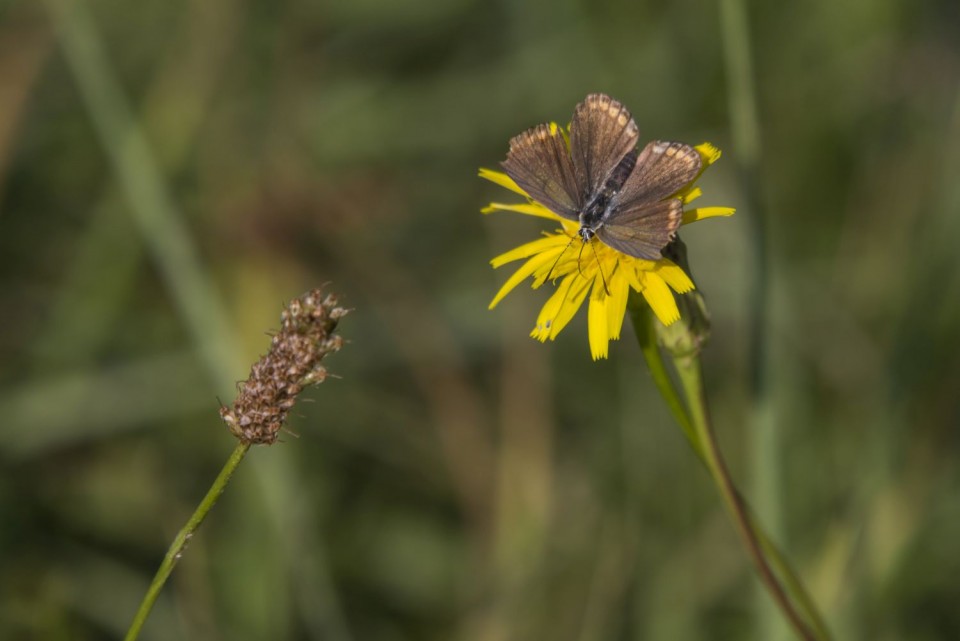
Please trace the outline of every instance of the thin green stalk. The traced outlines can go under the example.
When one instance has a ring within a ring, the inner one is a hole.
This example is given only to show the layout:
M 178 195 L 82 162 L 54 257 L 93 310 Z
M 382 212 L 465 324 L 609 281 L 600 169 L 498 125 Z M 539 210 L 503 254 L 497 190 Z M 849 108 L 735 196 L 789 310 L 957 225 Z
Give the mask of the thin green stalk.
M 239 443 L 234 450 L 209 490 L 190 518 L 174 539 L 163 560 L 137 611 L 125 637 L 125 641 L 134 641 L 138 636 L 158 596 L 174 567 L 181 557 L 193 535 L 222 494 L 236 469 L 250 448 L 250 444 Z
M 784 590 L 769 564 L 764 548 L 756 531 L 747 507 L 733 482 L 721 453 L 710 423 L 708 408 L 702 382 L 701 364 L 698 355 L 679 358 L 674 361 L 680 382 L 688 401 L 690 416 L 704 449 L 705 461 L 729 512 L 766 588 L 795 631 L 805 640 L 814 641 L 822 638 L 814 632 L 797 610 L 790 598 Z
M 788 561 L 765 531 L 730 477 L 711 426 L 706 398 L 702 383 L 700 359 L 696 351 L 673 356 L 673 362 L 686 403 L 681 399 L 681 395 L 670 376 L 659 348 L 657 332 L 650 312 L 639 295 L 632 294 L 628 306 L 638 341 L 655 383 L 694 450 L 713 478 L 735 523 L 747 549 L 759 572 L 764 585 L 795 630 L 805 639 L 826 641 L 832 638 L 816 606 Z
M 631 290 L 628 309 L 640 347 L 654 381 L 675 419 L 680 426 L 695 452 L 702 461 L 706 463 L 703 445 L 684 407 L 683 402 L 677 392 L 666 368 L 657 342 L 656 331 L 649 313 L 646 312 L 645 303 Z
M 751 526 L 758 538 L 765 554 L 776 570 L 777 574 L 783 582 L 788 592 L 804 612 L 817 635 L 817 639 L 830 640 L 832 636 L 817 606 L 808 592 L 799 576 L 789 563 L 782 552 L 759 523 L 756 516 L 741 495 L 740 500 L 747 508 L 749 521 Z

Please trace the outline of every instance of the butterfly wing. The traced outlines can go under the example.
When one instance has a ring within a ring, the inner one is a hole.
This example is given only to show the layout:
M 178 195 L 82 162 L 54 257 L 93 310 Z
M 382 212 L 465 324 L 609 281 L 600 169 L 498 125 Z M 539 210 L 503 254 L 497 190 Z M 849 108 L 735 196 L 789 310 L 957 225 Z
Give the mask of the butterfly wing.
M 631 207 L 622 207 L 614 211 L 603 224 L 597 228 L 596 234 L 603 243 L 622 253 L 641 259 L 656 260 L 662 257 L 661 251 L 673 237 L 682 220 L 682 203 L 679 197 L 658 202 L 637 204 Z
M 542 124 L 511 139 L 507 158 L 501 165 L 506 172 L 529 196 L 563 218 L 576 221 L 582 204 L 574 175 L 574 170 L 566 142 L 560 129 L 555 125 Z
M 655 203 L 673 195 L 691 183 L 699 174 L 702 164 L 702 160 L 698 152 L 691 146 L 675 142 L 653 141 L 644 148 L 638 157 L 634 170 L 627 179 L 618 195 L 619 206 L 627 208 L 644 203 Z
M 570 148 L 577 185 L 584 200 L 599 192 L 620 162 L 625 156 L 636 148 L 639 136 L 638 128 L 629 111 L 619 102 L 604 94 L 591 94 L 575 108 L 570 127 Z

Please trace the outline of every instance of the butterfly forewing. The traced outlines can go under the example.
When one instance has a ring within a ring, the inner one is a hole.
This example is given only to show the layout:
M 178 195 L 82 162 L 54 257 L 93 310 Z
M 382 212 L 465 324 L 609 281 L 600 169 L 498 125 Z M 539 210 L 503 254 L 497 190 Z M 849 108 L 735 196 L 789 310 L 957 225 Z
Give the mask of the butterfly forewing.
M 678 197 L 664 201 L 638 204 L 631 207 L 622 207 L 614 212 L 596 232 L 601 241 L 616 250 L 637 258 L 655 260 L 661 258 L 661 249 L 669 243 L 678 228 L 682 219 L 682 203 Z
M 635 168 L 621 189 L 619 196 L 620 206 L 626 208 L 636 204 L 653 203 L 673 195 L 691 183 L 699 174 L 702 164 L 701 155 L 692 147 L 683 143 L 655 141 L 648 144 L 639 155 Z
M 625 155 L 635 149 L 639 138 L 638 129 L 628 110 L 619 102 L 603 94 L 591 94 L 576 107 L 571 121 L 570 136 L 570 148 L 577 185 L 584 201 L 596 194 L 604 185 L 611 173 Z
M 560 216 L 572 220 L 577 220 L 579 211 L 582 205 L 580 193 L 574 175 L 574 171 L 567 145 L 562 133 L 556 125 L 543 124 L 512 138 L 506 160 L 501 165 L 506 172 L 529 196 Z

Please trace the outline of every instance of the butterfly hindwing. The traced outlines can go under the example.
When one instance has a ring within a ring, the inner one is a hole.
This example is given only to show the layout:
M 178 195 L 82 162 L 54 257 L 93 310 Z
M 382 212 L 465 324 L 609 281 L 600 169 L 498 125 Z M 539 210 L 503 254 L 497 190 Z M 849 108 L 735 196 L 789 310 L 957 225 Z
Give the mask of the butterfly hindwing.
M 694 180 L 698 175 L 702 166 L 702 160 L 697 150 L 686 144 L 674 142 L 655 141 L 648 144 L 639 154 L 635 168 L 623 186 L 619 194 L 620 207 L 629 207 L 636 204 L 657 202 L 675 194 Z
M 607 179 L 623 158 L 636 148 L 639 137 L 637 126 L 628 110 L 619 102 L 604 94 L 591 94 L 575 108 L 570 127 L 570 149 L 577 186 L 585 201 L 597 193 L 604 185 Z
M 507 174 L 532 198 L 563 218 L 577 221 L 582 202 L 574 174 L 574 169 L 565 139 L 558 126 L 542 124 L 511 139 L 507 158 L 501 165 Z
M 661 251 L 672 239 L 682 220 L 682 203 L 679 197 L 658 202 L 637 204 L 633 206 L 622 206 L 612 213 L 604 223 L 595 231 L 602 242 L 620 252 L 640 259 L 657 260 L 662 257 Z

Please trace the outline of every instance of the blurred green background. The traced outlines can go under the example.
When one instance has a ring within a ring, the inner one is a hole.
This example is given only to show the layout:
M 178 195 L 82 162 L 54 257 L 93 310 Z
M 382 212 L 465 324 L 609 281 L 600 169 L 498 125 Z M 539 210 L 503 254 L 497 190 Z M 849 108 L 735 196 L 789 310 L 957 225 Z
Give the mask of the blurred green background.
M 508 274 L 491 270 L 488 260 L 550 226 L 510 215 L 480 216 L 481 206 L 510 195 L 476 177 L 478 166 L 497 167 L 511 136 L 544 120 L 564 121 L 588 92 L 606 91 L 630 106 L 644 137 L 713 142 L 726 154 L 702 179 L 703 204 L 739 207 L 734 218 L 704 221 L 684 231 L 695 275 L 713 314 L 713 338 L 704 355 L 714 419 L 735 476 L 792 558 L 840 639 L 960 639 L 960 106 L 960 5 L 954 0 L 817 0 L 807 3 L 753 3 L 748 9 L 761 144 L 756 193 L 743 191 L 719 7 L 700 2 L 399 0 L 255 1 L 227 0 L 19 0 L 0 7 L 0 639 L 111 639 L 121 637 L 169 542 L 201 497 L 235 444 L 216 414 L 268 341 L 284 302 L 326 281 L 355 312 L 341 325 L 349 344 L 327 364 L 338 377 L 307 393 L 282 443 L 253 451 L 175 571 L 142 635 L 143 639 L 321 639 L 335 641 L 785 639 L 715 491 L 658 397 L 628 327 L 606 361 L 591 363 L 582 315 L 551 345 L 527 338 L 547 292 L 521 288 L 491 313 L 486 305 Z M 751 220 L 768 222 L 771 317 L 766 393 L 758 406 L 750 384 L 751 289 L 758 263 Z

